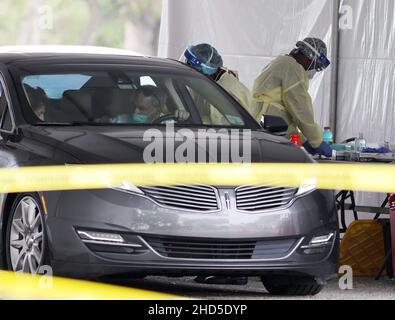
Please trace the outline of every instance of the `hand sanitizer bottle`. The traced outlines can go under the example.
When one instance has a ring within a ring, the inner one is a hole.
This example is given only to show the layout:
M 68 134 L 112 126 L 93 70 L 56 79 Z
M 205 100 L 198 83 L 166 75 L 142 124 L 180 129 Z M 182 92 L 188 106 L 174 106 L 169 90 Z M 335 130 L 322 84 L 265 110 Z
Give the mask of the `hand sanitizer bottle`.
M 360 152 L 362 152 L 365 147 L 366 149 L 366 141 L 363 136 L 363 133 L 359 133 L 359 137 L 360 138 L 356 139 L 355 144 L 355 151 Z

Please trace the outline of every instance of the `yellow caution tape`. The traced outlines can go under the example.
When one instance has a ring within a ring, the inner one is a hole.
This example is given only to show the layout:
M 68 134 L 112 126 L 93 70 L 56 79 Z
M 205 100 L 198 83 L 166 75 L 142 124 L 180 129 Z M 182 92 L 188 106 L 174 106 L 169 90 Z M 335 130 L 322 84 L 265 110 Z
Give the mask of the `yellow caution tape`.
M 297 187 L 304 186 L 314 186 L 320 189 L 345 190 L 354 190 L 372 192 L 395 193 L 395 165 L 365 164 L 283 164 L 157 164 L 153 165 L 141 164 L 85 165 L 33 167 L 6 169 L 0 169 L 0 192 L 8 193 L 38 191 L 95 189 L 112 188 L 127 184 L 139 186 L 177 185 L 204 185 L 224 186 L 261 185 Z M 137 289 L 132 289 L 73 280 L 24 275 L 0 272 L 0 299 L 174 299 L 178 297 Z M 53 281 L 49 288 L 44 282 Z
M 19 274 L 0 271 L 0 299 L 8 300 L 12 300 L 16 299 L 21 300 L 166 300 L 183 299 L 183 298 L 168 294 L 157 293 L 139 289 L 134 289 L 84 281 L 74 280 L 38 275 L 33 276 L 25 274 Z
M 351 190 L 391 193 L 395 193 L 395 166 L 390 164 L 292 164 L 281 163 L 277 164 L 137 164 L 81 165 L 18 168 L 12 169 L 0 169 L 0 192 L 7 193 L 37 191 L 97 189 L 117 187 L 126 183 L 137 186 L 182 185 L 200 185 L 229 186 L 252 185 L 264 185 L 298 187 L 302 185 L 316 185 L 318 189 Z

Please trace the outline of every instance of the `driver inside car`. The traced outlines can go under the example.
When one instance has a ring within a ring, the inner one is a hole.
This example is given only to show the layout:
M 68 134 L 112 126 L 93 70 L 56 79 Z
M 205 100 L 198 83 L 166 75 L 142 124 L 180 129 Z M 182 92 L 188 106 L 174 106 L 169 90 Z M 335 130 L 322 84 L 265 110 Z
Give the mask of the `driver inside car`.
M 164 101 L 165 101 L 164 95 L 159 88 L 152 86 L 142 86 L 136 92 L 134 102 L 132 105 L 132 115 L 125 114 L 119 115 L 111 119 L 111 123 L 122 123 L 145 124 L 155 124 L 161 117 L 169 116 L 176 121 L 186 121 L 190 115 L 187 111 L 176 110 L 173 115 L 164 113 L 165 105 Z
M 132 122 L 139 124 L 139 123 L 144 124 L 151 124 L 165 114 L 161 113 L 162 107 L 161 101 L 157 93 L 158 89 L 155 87 L 150 87 L 141 87 L 136 94 L 135 107 L 134 113 L 132 117 Z
M 121 114 L 114 117 L 110 119 L 110 123 L 123 124 L 152 124 L 163 115 L 162 110 L 162 105 L 161 100 L 159 94 L 159 89 L 153 86 L 145 86 L 138 89 L 133 96 L 134 98 L 130 105 L 131 105 L 130 110 L 132 111 L 128 114 Z

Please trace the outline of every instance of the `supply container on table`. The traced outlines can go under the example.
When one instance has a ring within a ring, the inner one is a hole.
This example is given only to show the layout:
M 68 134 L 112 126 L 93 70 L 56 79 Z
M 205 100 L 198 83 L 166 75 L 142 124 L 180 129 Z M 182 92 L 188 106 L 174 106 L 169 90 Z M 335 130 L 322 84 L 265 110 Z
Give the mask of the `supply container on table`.
M 326 126 L 324 127 L 323 136 L 323 141 L 329 144 L 329 145 L 333 144 L 333 133 L 330 126 Z
M 366 148 L 366 141 L 363 136 L 363 133 L 359 133 L 359 137 L 355 140 L 355 151 L 360 152 L 365 148 Z

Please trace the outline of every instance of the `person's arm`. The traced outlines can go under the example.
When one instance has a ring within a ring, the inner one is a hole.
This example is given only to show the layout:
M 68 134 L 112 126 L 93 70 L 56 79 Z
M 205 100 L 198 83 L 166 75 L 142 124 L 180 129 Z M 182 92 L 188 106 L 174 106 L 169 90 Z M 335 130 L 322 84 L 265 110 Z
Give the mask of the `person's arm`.
M 314 148 L 318 148 L 322 142 L 322 130 L 320 126 L 314 122 L 314 114 L 311 96 L 308 92 L 308 84 L 304 78 L 304 75 L 290 75 L 293 80 L 287 87 L 283 89 L 283 99 L 286 109 L 291 115 L 294 122 L 311 145 Z
M 250 101 L 251 99 L 251 94 L 248 88 L 232 73 L 227 72 L 222 75 L 222 77 L 216 82 L 221 86 L 230 94 L 231 94 L 236 101 L 247 111 L 251 113 Z

